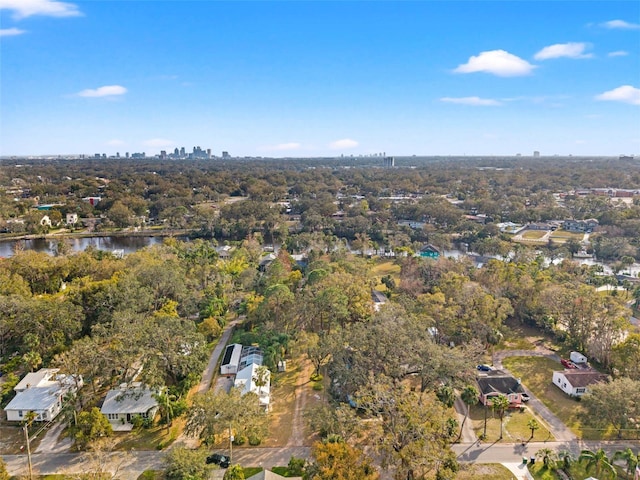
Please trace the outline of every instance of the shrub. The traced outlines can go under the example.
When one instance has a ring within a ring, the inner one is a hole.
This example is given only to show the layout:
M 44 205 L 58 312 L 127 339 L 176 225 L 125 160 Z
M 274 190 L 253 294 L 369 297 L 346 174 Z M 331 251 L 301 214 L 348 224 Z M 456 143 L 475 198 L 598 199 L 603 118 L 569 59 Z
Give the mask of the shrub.
M 319 373 L 315 373 L 311 375 L 310 380 L 316 382 L 321 382 L 323 379 L 323 375 Z
M 312 387 L 314 391 L 319 391 L 323 390 L 323 385 L 320 383 L 314 383 Z

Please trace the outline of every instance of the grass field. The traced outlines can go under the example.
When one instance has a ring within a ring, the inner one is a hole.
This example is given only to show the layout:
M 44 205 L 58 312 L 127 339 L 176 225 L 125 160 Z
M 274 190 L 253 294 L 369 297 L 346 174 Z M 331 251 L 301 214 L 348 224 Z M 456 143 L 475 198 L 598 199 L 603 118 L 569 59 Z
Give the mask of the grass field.
M 378 263 L 372 268 L 372 274 L 376 280 L 376 285 L 375 289 L 382 291 L 386 291 L 386 286 L 380 282 L 383 276 L 391 275 L 397 286 L 400 281 L 400 277 L 401 267 L 393 261 L 389 260 Z
M 505 467 L 499 464 L 461 464 L 461 468 L 456 476 L 456 480 L 484 480 L 488 479 L 495 480 L 513 480 L 513 474 Z
M 524 239 L 540 239 L 546 235 L 548 231 L 536 230 L 527 230 L 521 234 Z
M 573 400 L 552 384 L 552 371 L 563 369 L 559 363 L 545 357 L 511 357 L 504 359 L 503 364 L 515 377 L 522 378 L 525 385 L 561 420 L 580 438 L 593 440 L 614 439 L 616 435 L 613 429 L 604 432 L 585 427 L 580 417 L 585 411 L 584 407 L 577 401 Z

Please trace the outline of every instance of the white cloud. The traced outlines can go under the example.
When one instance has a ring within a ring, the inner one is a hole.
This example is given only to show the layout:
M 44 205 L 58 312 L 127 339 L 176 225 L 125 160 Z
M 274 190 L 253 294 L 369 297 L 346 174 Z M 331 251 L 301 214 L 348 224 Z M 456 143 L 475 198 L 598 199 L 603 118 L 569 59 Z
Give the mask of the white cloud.
M 290 142 L 284 143 L 274 145 L 270 145 L 263 147 L 264 150 L 273 151 L 288 151 L 297 150 L 301 148 L 302 144 L 295 142 Z
M 444 97 L 440 98 L 440 101 L 448 103 L 476 106 L 498 106 L 503 104 L 497 100 L 491 99 L 485 99 L 475 96 L 470 97 L 459 97 L 455 98 L 449 97 Z
M 626 56 L 630 54 L 626 51 L 620 50 L 618 51 L 613 51 L 608 53 L 609 58 L 610 57 L 613 57 Z
M 577 42 L 569 42 L 569 43 L 549 45 L 545 47 L 534 55 L 535 60 L 544 60 L 563 57 L 572 58 L 591 58 L 592 54 L 585 54 L 584 51 L 589 45 L 585 43 Z
M 329 144 L 329 148 L 336 150 L 341 149 L 348 149 L 357 147 L 360 144 L 356 141 L 351 139 L 345 138 L 347 139 L 342 139 L 332 142 Z
M 128 91 L 125 87 L 118 85 L 112 85 L 110 86 L 104 86 L 94 89 L 86 89 L 78 93 L 77 95 L 83 97 L 103 97 L 112 96 L 123 95 Z
M 453 72 L 460 73 L 484 72 L 503 77 L 521 76 L 530 74 L 536 66 L 529 63 L 525 60 L 504 50 L 494 50 L 482 52 L 477 56 L 471 56 L 466 64 L 460 64 Z
M 64 17 L 81 16 L 82 14 L 79 10 L 77 5 L 56 0 L 0 0 L 0 10 L 5 9 L 13 11 L 13 17 L 16 19 L 21 19 L 36 15 L 50 16 L 55 17 Z
M 26 31 L 21 29 L 15 28 L 10 28 L 6 29 L 0 29 L 0 37 L 7 36 L 13 36 L 20 35 L 26 33 Z
M 617 20 L 613 20 L 605 22 L 601 25 L 606 28 L 613 29 L 640 29 L 640 24 L 636 24 L 627 22 L 623 20 L 615 19 Z
M 112 146 L 116 147 L 119 146 L 123 146 L 127 144 L 123 141 L 118 139 L 113 139 L 106 142 L 107 147 L 108 146 Z
M 161 138 L 153 138 L 142 142 L 143 145 L 149 147 L 154 147 L 158 148 L 167 147 L 171 147 L 175 145 L 177 143 L 172 140 L 165 139 Z
M 596 100 L 609 101 L 616 101 L 636 105 L 640 105 L 640 89 L 629 85 L 624 85 L 596 96 Z

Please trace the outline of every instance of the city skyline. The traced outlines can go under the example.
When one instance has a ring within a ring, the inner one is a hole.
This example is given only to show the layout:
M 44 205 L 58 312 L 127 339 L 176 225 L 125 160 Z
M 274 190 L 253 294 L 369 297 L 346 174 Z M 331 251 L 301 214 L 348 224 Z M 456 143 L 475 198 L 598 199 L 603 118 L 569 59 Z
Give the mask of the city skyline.
M 229 151 L 235 156 L 298 157 L 369 155 L 386 150 L 394 155 L 530 155 L 535 149 L 544 155 L 611 155 L 640 153 L 640 3 L 632 1 L 536 2 L 521 1 L 329 2 L 133 2 L 29 0 L 0 0 L 0 70 L 0 156 L 57 155 L 173 150 L 184 145 L 206 145 L 215 152 Z

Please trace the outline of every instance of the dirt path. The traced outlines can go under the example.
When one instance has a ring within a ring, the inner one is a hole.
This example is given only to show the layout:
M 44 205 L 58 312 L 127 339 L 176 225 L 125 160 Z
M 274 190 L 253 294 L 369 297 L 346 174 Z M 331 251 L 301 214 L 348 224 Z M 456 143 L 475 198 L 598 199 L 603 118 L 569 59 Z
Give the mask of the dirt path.
M 310 381 L 310 377 L 313 372 L 313 367 L 311 363 L 306 361 L 303 366 L 299 375 L 295 389 L 295 393 L 296 397 L 292 425 L 292 430 L 290 438 L 287 442 L 286 447 L 304 446 L 306 438 L 304 429 L 305 425 L 303 416 L 310 392 L 308 385 Z

